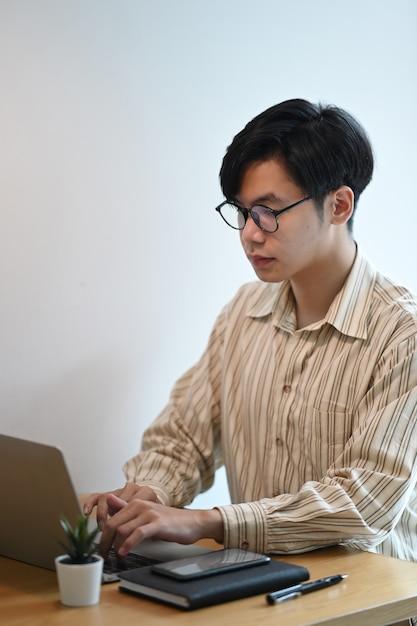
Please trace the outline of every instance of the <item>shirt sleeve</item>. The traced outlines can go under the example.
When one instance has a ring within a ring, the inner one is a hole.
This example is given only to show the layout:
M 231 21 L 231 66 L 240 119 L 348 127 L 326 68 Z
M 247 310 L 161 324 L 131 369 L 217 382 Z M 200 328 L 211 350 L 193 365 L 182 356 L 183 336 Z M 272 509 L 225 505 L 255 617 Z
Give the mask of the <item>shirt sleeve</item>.
M 212 331 L 207 348 L 198 363 L 184 374 L 174 385 L 167 405 L 154 422 L 144 433 L 141 452 L 126 463 L 123 468 L 128 481 L 152 487 L 161 502 L 170 506 L 180 507 L 189 504 L 195 496 L 212 486 L 216 469 L 222 465 L 220 430 L 220 403 L 219 399 L 220 375 L 219 356 L 222 350 L 224 327 L 224 311 L 222 311 Z
M 402 516 L 410 518 L 410 534 L 416 523 L 417 443 L 417 361 L 416 334 L 396 345 L 394 340 L 379 359 L 371 387 L 359 406 L 355 421 L 356 426 L 343 451 L 320 481 L 306 482 L 297 493 L 280 495 L 274 498 L 266 498 L 259 501 L 218 507 L 223 519 L 225 531 L 224 541 L 227 547 L 244 547 L 255 551 L 277 553 L 297 553 L 329 545 L 343 543 L 363 549 L 373 549 L 401 526 L 399 522 Z

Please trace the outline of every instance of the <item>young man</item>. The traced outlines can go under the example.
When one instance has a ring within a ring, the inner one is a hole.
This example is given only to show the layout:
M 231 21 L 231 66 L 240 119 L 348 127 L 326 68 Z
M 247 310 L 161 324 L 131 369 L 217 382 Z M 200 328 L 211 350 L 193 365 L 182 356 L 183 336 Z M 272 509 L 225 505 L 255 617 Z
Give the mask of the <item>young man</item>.
M 220 313 L 203 356 L 174 386 L 168 405 L 144 435 L 141 453 L 125 464 L 126 486 L 111 493 L 91 495 L 84 508 L 89 514 L 96 505 L 98 521 L 103 527 L 101 550 L 105 554 L 112 543 L 122 556 L 144 538 L 154 537 L 188 543 L 210 536 L 228 547 L 244 547 L 258 552 L 295 553 L 341 543 L 417 561 L 417 299 L 410 293 L 376 272 L 355 244 L 352 234 L 353 216 L 361 193 L 372 178 L 373 154 L 364 130 L 347 112 L 332 106 L 317 106 L 303 100 L 290 100 L 272 107 L 251 121 L 235 138 L 227 150 L 221 169 L 221 184 L 226 200 L 216 209 L 228 225 L 239 230 L 243 249 L 260 280 L 242 287 L 233 300 Z M 209 510 L 181 509 L 213 483 L 215 469 L 225 463 L 232 503 Z

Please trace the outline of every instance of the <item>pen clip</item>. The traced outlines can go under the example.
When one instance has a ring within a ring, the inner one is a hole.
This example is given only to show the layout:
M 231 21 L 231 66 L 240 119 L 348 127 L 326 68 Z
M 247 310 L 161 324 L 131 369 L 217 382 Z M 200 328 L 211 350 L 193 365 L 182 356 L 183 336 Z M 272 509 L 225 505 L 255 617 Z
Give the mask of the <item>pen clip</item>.
M 281 596 L 277 598 L 272 602 L 276 603 L 280 603 L 297 597 L 301 596 L 301 593 L 299 592 L 292 592 Z

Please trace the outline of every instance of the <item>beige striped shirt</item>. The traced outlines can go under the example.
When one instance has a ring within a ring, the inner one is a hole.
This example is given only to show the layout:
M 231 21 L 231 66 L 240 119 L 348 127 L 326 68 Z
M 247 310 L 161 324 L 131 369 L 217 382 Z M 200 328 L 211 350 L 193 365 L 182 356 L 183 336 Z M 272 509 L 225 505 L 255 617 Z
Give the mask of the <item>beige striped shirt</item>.
M 215 469 L 225 463 L 232 504 L 218 507 L 224 520 L 226 547 L 242 546 L 262 552 L 294 553 L 340 543 L 417 561 L 417 299 L 411 293 L 376 272 L 359 250 L 351 273 L 323 320 L 297 331 L 293 297 L 289 282 L 276 284 L 257 282 L 243 286 L 218 317 L 204 355 L 175 385 L 168 404 L 144 436 L 142 452 L 125 464 L 126 479 L 154 487 L 162 502 L 174 506 L 184 506 L 213 483 Z

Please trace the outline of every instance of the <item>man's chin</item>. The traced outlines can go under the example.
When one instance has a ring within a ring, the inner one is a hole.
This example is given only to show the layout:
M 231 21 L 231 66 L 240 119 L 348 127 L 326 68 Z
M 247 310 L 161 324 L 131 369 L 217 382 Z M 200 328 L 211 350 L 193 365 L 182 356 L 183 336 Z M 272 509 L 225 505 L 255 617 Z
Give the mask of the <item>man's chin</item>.
M 286 279 L 285 278 L 279 276 L 275 273 L 257 269 L 254 268 L 255 273 L 259 280 L 263 282 L 270 283 L 276 283 L 281 282 Z

